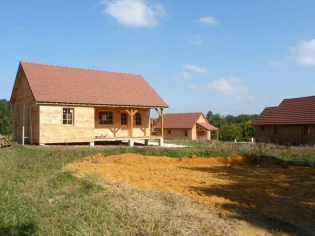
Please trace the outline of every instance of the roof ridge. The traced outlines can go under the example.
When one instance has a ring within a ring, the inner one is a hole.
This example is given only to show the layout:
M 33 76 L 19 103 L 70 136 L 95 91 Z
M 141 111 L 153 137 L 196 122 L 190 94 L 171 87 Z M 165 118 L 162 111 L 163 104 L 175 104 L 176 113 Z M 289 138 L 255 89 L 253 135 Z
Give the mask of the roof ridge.
M 47 66 L 54 67 L 64 68 L 80 70 L 92 71 L 99 72 L 105 72 L 118 74 L 133 75 L 138 76 L 142 76 L 141 74 L 131 73 L 122 72 L 118 72 L 106 70 L 101 70 L 93 69 L 83 68 L 67 66 L 56 65 L 43 63 L 29 62 L 24 61 L 20 61 L 21 65 L 23 63 L 37 65 Z
M 183 113 L 166 113 L 163 115 L 174 115 L 177 114 L 175 115 L 182 114 L 204 114 L 201 112 L 185 112 Z
M 309 96 L 297 97 L 291 98 L 287 98 L 283 99 L 283 101 L 286 100 L 295 100 L 300 99 L 311 98 L 315 98 L 315 95 L 311 95 Z

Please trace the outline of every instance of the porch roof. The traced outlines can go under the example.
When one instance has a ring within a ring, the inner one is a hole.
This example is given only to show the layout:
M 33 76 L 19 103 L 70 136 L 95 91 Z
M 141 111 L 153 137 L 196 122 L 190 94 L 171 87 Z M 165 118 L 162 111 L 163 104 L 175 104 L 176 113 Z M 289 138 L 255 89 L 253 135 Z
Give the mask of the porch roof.
M 209 131 L 217 131 L 220 130 L 216 127 L 208 123 L 202 122 L 198 122 L 197 124 Z

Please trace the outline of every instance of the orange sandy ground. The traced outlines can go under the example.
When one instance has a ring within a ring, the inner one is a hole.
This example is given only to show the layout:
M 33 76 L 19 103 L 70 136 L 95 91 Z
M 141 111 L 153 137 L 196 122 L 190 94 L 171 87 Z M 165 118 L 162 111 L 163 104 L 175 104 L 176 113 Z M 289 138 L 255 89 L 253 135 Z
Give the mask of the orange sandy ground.
M 253 156 L 245 157 L 236 155 L 225 158 L 221 157 L 211 158 L 173 158 L 154 156 L 144 156 L 136 154 L 124 154 L 105 157 L 101 154 L 84 158 L 83 162 L 77 162 L 67 165 L 65 169 L 73 172 L 80 177 L 91 173 L 96 174 L 110 181 L 124 182 L 136 187 L 148 190 L 163 190 L 187 196 L 200 203 L 209 205 L 221 213 L 228 214 L 236 207 L 240 210 L 253 210 L 265 215 L 274 216 L 304 227 L 310 231 L 315 225 L 315 168 L 290 166 L 278 166 L 273 163 L 260 160 Z

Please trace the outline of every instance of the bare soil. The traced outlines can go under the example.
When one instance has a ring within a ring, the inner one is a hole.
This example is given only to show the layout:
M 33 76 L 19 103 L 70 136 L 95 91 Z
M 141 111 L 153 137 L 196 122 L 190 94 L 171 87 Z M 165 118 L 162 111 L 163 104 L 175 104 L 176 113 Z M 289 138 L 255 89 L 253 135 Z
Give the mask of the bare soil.
M 265 224 L 259 225 L 256 220 L 250 221 L 248 215 L 254 213 L 266 217 L 274 217 L 301 229 L 310 234 L 315 233 L 315 168 L 308 167 L 288 166 L 284 165 L 280 166 L 273 162 L 261 159 L 255 156 L 244 156 L 235 155 L 228 157 L 199 158 L 194 156 L 190 158 L 173 158 L 154 156 L 145 156 L 137 154 L 124 154 L 105 157 L 101 154 L 85 158 L 82 162 L 69 163 L 64 169 L 74 172 L 76 176 L 82 177 L 88 174 L 96 174 L 107 180 L 115 182 L 124 182 L 132 186 L 147 190 L 159 190 L 171 192 L 189 197 L 196 202 L 210 207 L 220 215 L 246 221 L 246 227 L 264 228 Z M 256 236 L 264 234 L 256 232 Z M 245 229 L 243 233 L 251 232 Z

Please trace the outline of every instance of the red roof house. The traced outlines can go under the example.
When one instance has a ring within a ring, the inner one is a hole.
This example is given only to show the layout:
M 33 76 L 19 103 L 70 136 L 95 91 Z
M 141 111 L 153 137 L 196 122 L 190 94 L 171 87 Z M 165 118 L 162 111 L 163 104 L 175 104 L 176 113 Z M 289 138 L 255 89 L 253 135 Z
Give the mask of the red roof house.
M 255 126 L 257 141 L 296 145 L 305 144 L 313 144 L 315 139 L 315 96 L 307 96 L 309 97 L 304 97 L 285 99 L 276 107 L 266 107 L 261 114 L 253 121 L 252 125 Z
M 164 115 L 164 136 L 165 140 L 178 140 L 185 139 L 189 140 L 204 139 L 211 140 L 211 131 L 219 132 L 219 129 L 210 124 L 202 112 L 197 112 L 195 113 L 170 113 Z M 161 134 L 161 127 L 162 123 L 161 121 L 156 125 L 157 134 Z
M 20 62 L 17 73 L 10 101 L 13 125 L 13 138 L 17 141 L 22 143 L 26 142 L 39 144 L 88 142 L 92 144 L 96 141 L 105 140 L 130 140 L 135 137 L 146 140 L 150 139 L 150 109 L 155 108 L 158 112 L 163 114 L 163 108 L 169 107 L 141 75 L 112 72 L 41 64 L 25 62 Z

